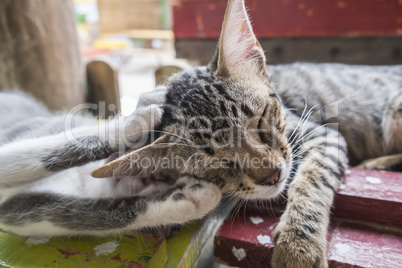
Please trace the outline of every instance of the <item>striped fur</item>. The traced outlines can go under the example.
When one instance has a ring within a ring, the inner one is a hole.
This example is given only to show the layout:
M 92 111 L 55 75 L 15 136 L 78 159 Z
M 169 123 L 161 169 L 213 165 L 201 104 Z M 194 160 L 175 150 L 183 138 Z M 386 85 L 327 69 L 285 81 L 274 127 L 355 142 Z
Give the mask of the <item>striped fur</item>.
M 14 112 L 23 119 L 29 116 L 47 117 L 37 125 L 34 117 L 25 121 L 28 128 L 16 128 L 15 132 L 0 132 L 0 225 L 23 235 L 42 234 L 60 235 L 83 234 L 98 235 L 172 224 L 181 224 L 206 215 L 217 206 L 222 194 L 248 200 L 271 199 L 281 194 L 287 185 L 288 204 L 275 230 L 273 267 L 327 267 L 326 252 L 326 234 L 332 202 L 350 160 L 353 165 L 370 158 L 363 166 L 388 169 L 400 165 L 402 149 L 401 133 L 402 119 L 402 67 L 375 67 L 328 64 L 320 65 L 305 63 L 265 67 L 265 56 L 253 32 L 242 0 L 229 0 L 220 39 L 215 56 L 208 66 L 192 68 L 172 76 L 153 97 L 142 99 L 144 106 L 133 114 L 134 119 L 144 119 L 149 128 L 139 129 L 139 124 L 130 123 L 127 136 L 124 128 L 113 129 L 113 135 L 99 135 L 86 119 L 76 123 L 78 138 L 75 142 L 67 141 L 59 122 L 55 131 L 50 131 L 57 117 L 31 101 L 24 102 L 27 106 Z M 132 149 L 114 161 L 101 161 L 126 147 Z M 159 104 L 156 114 L 151 115 L 149 104 Z M 87 175 L 91 169 L 94 177 L 109 177 L 101 181 Z M 145 159 L 155 162 L 146 167 L 140 163 Z M 134 146 L 144 136 L 147 142 L 141 146 Z M 130 141 L 132 146 L 120 146 L 123 139 Z M 166 160 L 169 164 L 165 166 L 154 163 Z M 250 160 L 258 160 L 256 165 L 251 164 Z

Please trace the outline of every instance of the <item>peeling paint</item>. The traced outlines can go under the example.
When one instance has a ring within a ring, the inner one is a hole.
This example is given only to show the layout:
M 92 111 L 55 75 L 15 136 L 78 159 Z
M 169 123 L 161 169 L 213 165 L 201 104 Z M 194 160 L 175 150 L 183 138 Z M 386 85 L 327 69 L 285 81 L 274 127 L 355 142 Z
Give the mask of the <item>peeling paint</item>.
M 258 234 L 257 239 L 260 244 L 266 244 L 271 243 L 271 240 L 270 236 L 266 235 L 259 235 Z
M 96 255 L 101 255 L 113 253 L 116 249 L 118 245 L 118 242 L 115 240 L 113 241 L 98 245 L 94 249 Z
M 304 10 L 306 6 L 304 3 L 299 3 L 298 8 L 300 10 Z
M 337 3 L 337 7 L 340 8 L 345 8 L 346 7 L 346 3 L 343 1 L 338 1 Z
M 232 254 L 233 252 L 234 257 L 236 257 L 238 261 L 240 261 L 246 257 L 246 253 L 244 249 L 242 248 L 236 249 L 238 248 L 233 247 L 232 250 Z
M 335 248 L 338 254 L 342 254 L 343 255 L 349 252 L 351 248 L 351 246 L 347 244 L 339 243 L 335 245 Z
M 216 9 L 216 4 L 210 4 L 209 3 L 208 8 L 210 11 L 215 11 Z
M 399 247 L 400 245 L 400 243 L 398 239 L 395 235 L 385 234 L 384 233 L 381 237 L 381 240 L 384 244 L 385 245 L 393 247 Z
M 367 176 L 365 179 L 370 183 L 374 184 L 378 184 L 382 183 L 382 180 L 380 178 L 376 177 Z
M 258 217 L 250 217 L 250 221 L 251 220 L 253 224 L 257 225 L 265 221 L 261 218 L 257 216 Z
M 50 239 L 52 237 L 46 237 L 32 236 L 34 237 L 30 237 L 26 240 L 26 244 L 29 246 L 43 244 L 47 243 Z

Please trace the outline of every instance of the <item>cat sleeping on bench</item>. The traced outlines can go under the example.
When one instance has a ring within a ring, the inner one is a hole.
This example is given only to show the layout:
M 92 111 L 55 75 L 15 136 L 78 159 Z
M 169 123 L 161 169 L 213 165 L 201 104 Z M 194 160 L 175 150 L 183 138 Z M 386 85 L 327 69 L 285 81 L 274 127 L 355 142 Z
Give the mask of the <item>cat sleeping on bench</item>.
M 53 114 L 38 102 L 23 93 L 0 92 L 0 111 L 2 115 L 0 135 L 0 227 L 20 235 L 102 235 L 146 228 L 181 224 L 204 217 L 218 205 L 223 194 L 249 200 L 272 199 L 281 194 L 287 185 L 288 204 L 275 230 L 273 263 L 274 267 L 327 267 L 326 254 L 326 234 L 329 221 L 329 211 L 336 191 L 340 185 L 349 161 L 354 164 L 367 160 L 362 165 L 366 167 L 387 169 L 402 164 L 402 119 L 401 104 L 402 66 L 386 67 L 346 66 L 339 64 L 297 64 L 266 67 L 264 53 L 253 33 L 243 2 L 239 0 L 229 0 L 218 46 L 214 57 L 208 66 L 196 67 L 174 75 L 155 91 L 142 97 L 136 111 L 129 117 L 122 120 L 117 118 L 105 124 L 97 124 L 94 118 L 78 115 Z M 310 117 L 313 113 L 323 116 L 316 121 Z

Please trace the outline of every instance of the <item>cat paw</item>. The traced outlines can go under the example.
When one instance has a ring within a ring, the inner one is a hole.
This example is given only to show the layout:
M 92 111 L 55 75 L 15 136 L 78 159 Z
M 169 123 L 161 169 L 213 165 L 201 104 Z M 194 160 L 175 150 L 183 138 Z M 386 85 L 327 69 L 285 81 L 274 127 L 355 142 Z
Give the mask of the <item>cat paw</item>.
M 122 128 L 119 131 L 119 142 L 124 141 L 126 147 L 133 147 L 138 148 L 138 142 L 142 143 L 146 141 L 142 139 L 145 133 L 147 133 L 157 128 L 161 123 L 163 113 L 163 109 L 158 105 L 154 104 L 151 104 L 145 107 L 138 108 L 132 115 L 128 116 L 122 124 Z
M 72 167 L 81 166 L 88 163 L 92 161 L 98 160 L 106 158 L 111 154 L 112 150 L 108 143 L 109 142 L 102 141 L 99 137 L 95 136 L 86 136 L 82 137 L 77 137 L 74 141 L 64 144 L 48 155 L 42 158 L 43 166 L 49 171 L 55 171 L 53 172 L 64 170 Z
M 399 155 L 393 155 L 380 157 L 366 160 L 356 167 L 359 168 L 365 169 L 386 170 L 393 170 L 393 166 L 394 167 L 402 164 L 402 154 L 397 154 Z
M 327 268 L 328 264 L 326 256 L 326 240 L 315 237 L 309 236 L 304 233 L 299 231 L 297 227 L 292 226 L 288 226 L 284 223 L 280 222 L 274 232 L 274 240 L 275 246 L 272 261 L 272 267 L 277 268 L 289 267 L 296 268 Z
M 163 216 L 165 224 L 181 224 L 193 220 L 202 218 L 215 208 L 219 203 L 221 199 L 221 192 L 218 186 L 204 181 L 199 181 L 189 177 L 184 177 L 179 179 L 175 187 L 170 189 L 166 192 L 158 197 L 154 197 L 159 204 L 158 209 L 160 210 L 159 215 Z

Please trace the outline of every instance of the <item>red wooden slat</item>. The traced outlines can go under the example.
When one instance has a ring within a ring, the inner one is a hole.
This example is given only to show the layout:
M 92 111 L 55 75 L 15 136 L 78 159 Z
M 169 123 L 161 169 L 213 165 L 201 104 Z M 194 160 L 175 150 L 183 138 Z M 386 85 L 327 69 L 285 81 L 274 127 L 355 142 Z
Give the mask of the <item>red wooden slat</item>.
M 376 267 L 399 268 L 402 261 L 402 229 L 390 231 L 385 229 L 379 229 L 363 224 L 346 222 L 341 220 L 335 220 L 332 225 L 328 233 L 328 250 L 327 254 L 330 266 L 339 268 L 354 267 Z M 221 228 L 215 238 L 214 245 L 214 252 L 216 261 L 222 263 L 232 266 L 241 267 L 270 267 L 270 263 L 272 256 L 274 246 L 273 241 L 273 231 L 277 223 L 278 219 L 268 215 L 262 215 L 257 212 L 247 211 L 244 216 L 238 217 L 234 220 L 228 219 Z M 255 225 L 250 219 L 250 217 L 258 217 L 264 221 Z
M 385 267 L 390 268 L 395 267 L 401 267 L 402 261 L 402 234 L 399 229 L 399 232 L 377 229 L 364 225 L 339 221 L 330 232 L 332 233 L 328 248 L 328 258 L 331 267 L 337 267 L 341 268 L 346 267 Z
M 366 36 L 389 35 L 402 35 L 402 1 L 398 0 L 359 0 L 327 1 L 307 0 L 302 1 L 288 0 L 250 0 L 245 2 L 249 9 L 255 33 L 259 37 L 298 36 Z M 174 31 L 176 38 L 218 38 L 226 4 L 221 1 L 216 1 L 216 3 L 184 4 L 173 7 L 173 13 Z
M 231 266 L 242 267 L 269 267 L 268 264 L 270 261 L 272 256 L 274 244 L 273 243 L 273 231 L 279 219 L 266 214 L 262 214 L 254 211 L 248 210 L 245 214 L 241 213 L 241 216 L 239 216 L 234 219 L 230 217 L 224 222 L 214 240 L 214 255 L 217 262 L 226 264 Z M 251 221 L 251 216 L 262 220 L 261 223 L 255 224 Z M 262 264 L 267 264 L 266 266 L 262 266 Z M 260 243 L 260 241 L 264 242 L 266 243 Z
M 333 208 L 333 215 L 344 218 L 350 219 L 367 221 L 377 223 L 402 227 L 402 173 L 358 169 L 354 168 L 350 168 L 348 173 L 344 179 L 340 189 L 338 191 Z
M 328 257 L 330 261 L 331 267 L 398 267 L 402 260 L 402 186 L 402 173 L 358 169 L 350 167 L 336 196 L 332 214 L 338 218 L 342 217 L 348 220 L 334 220 L 328 238 Z M 234 212 L 238 217 L 231 217 L 225 221 L 215 239 L 215 256 L 217 260 L 234 266 L 259 267 L 263 264 L 267 265 L 270 261 L 274 245 L 272 239 L 272 233 L 278 221 L 280 215 L 269 209 L 261 212 L 251 208 Z M 378 223 L 396 226 L 392 227 L 377 225 L 372 225 Z M 240 259 L 242 255 L 245 250 L 246 257 Z

